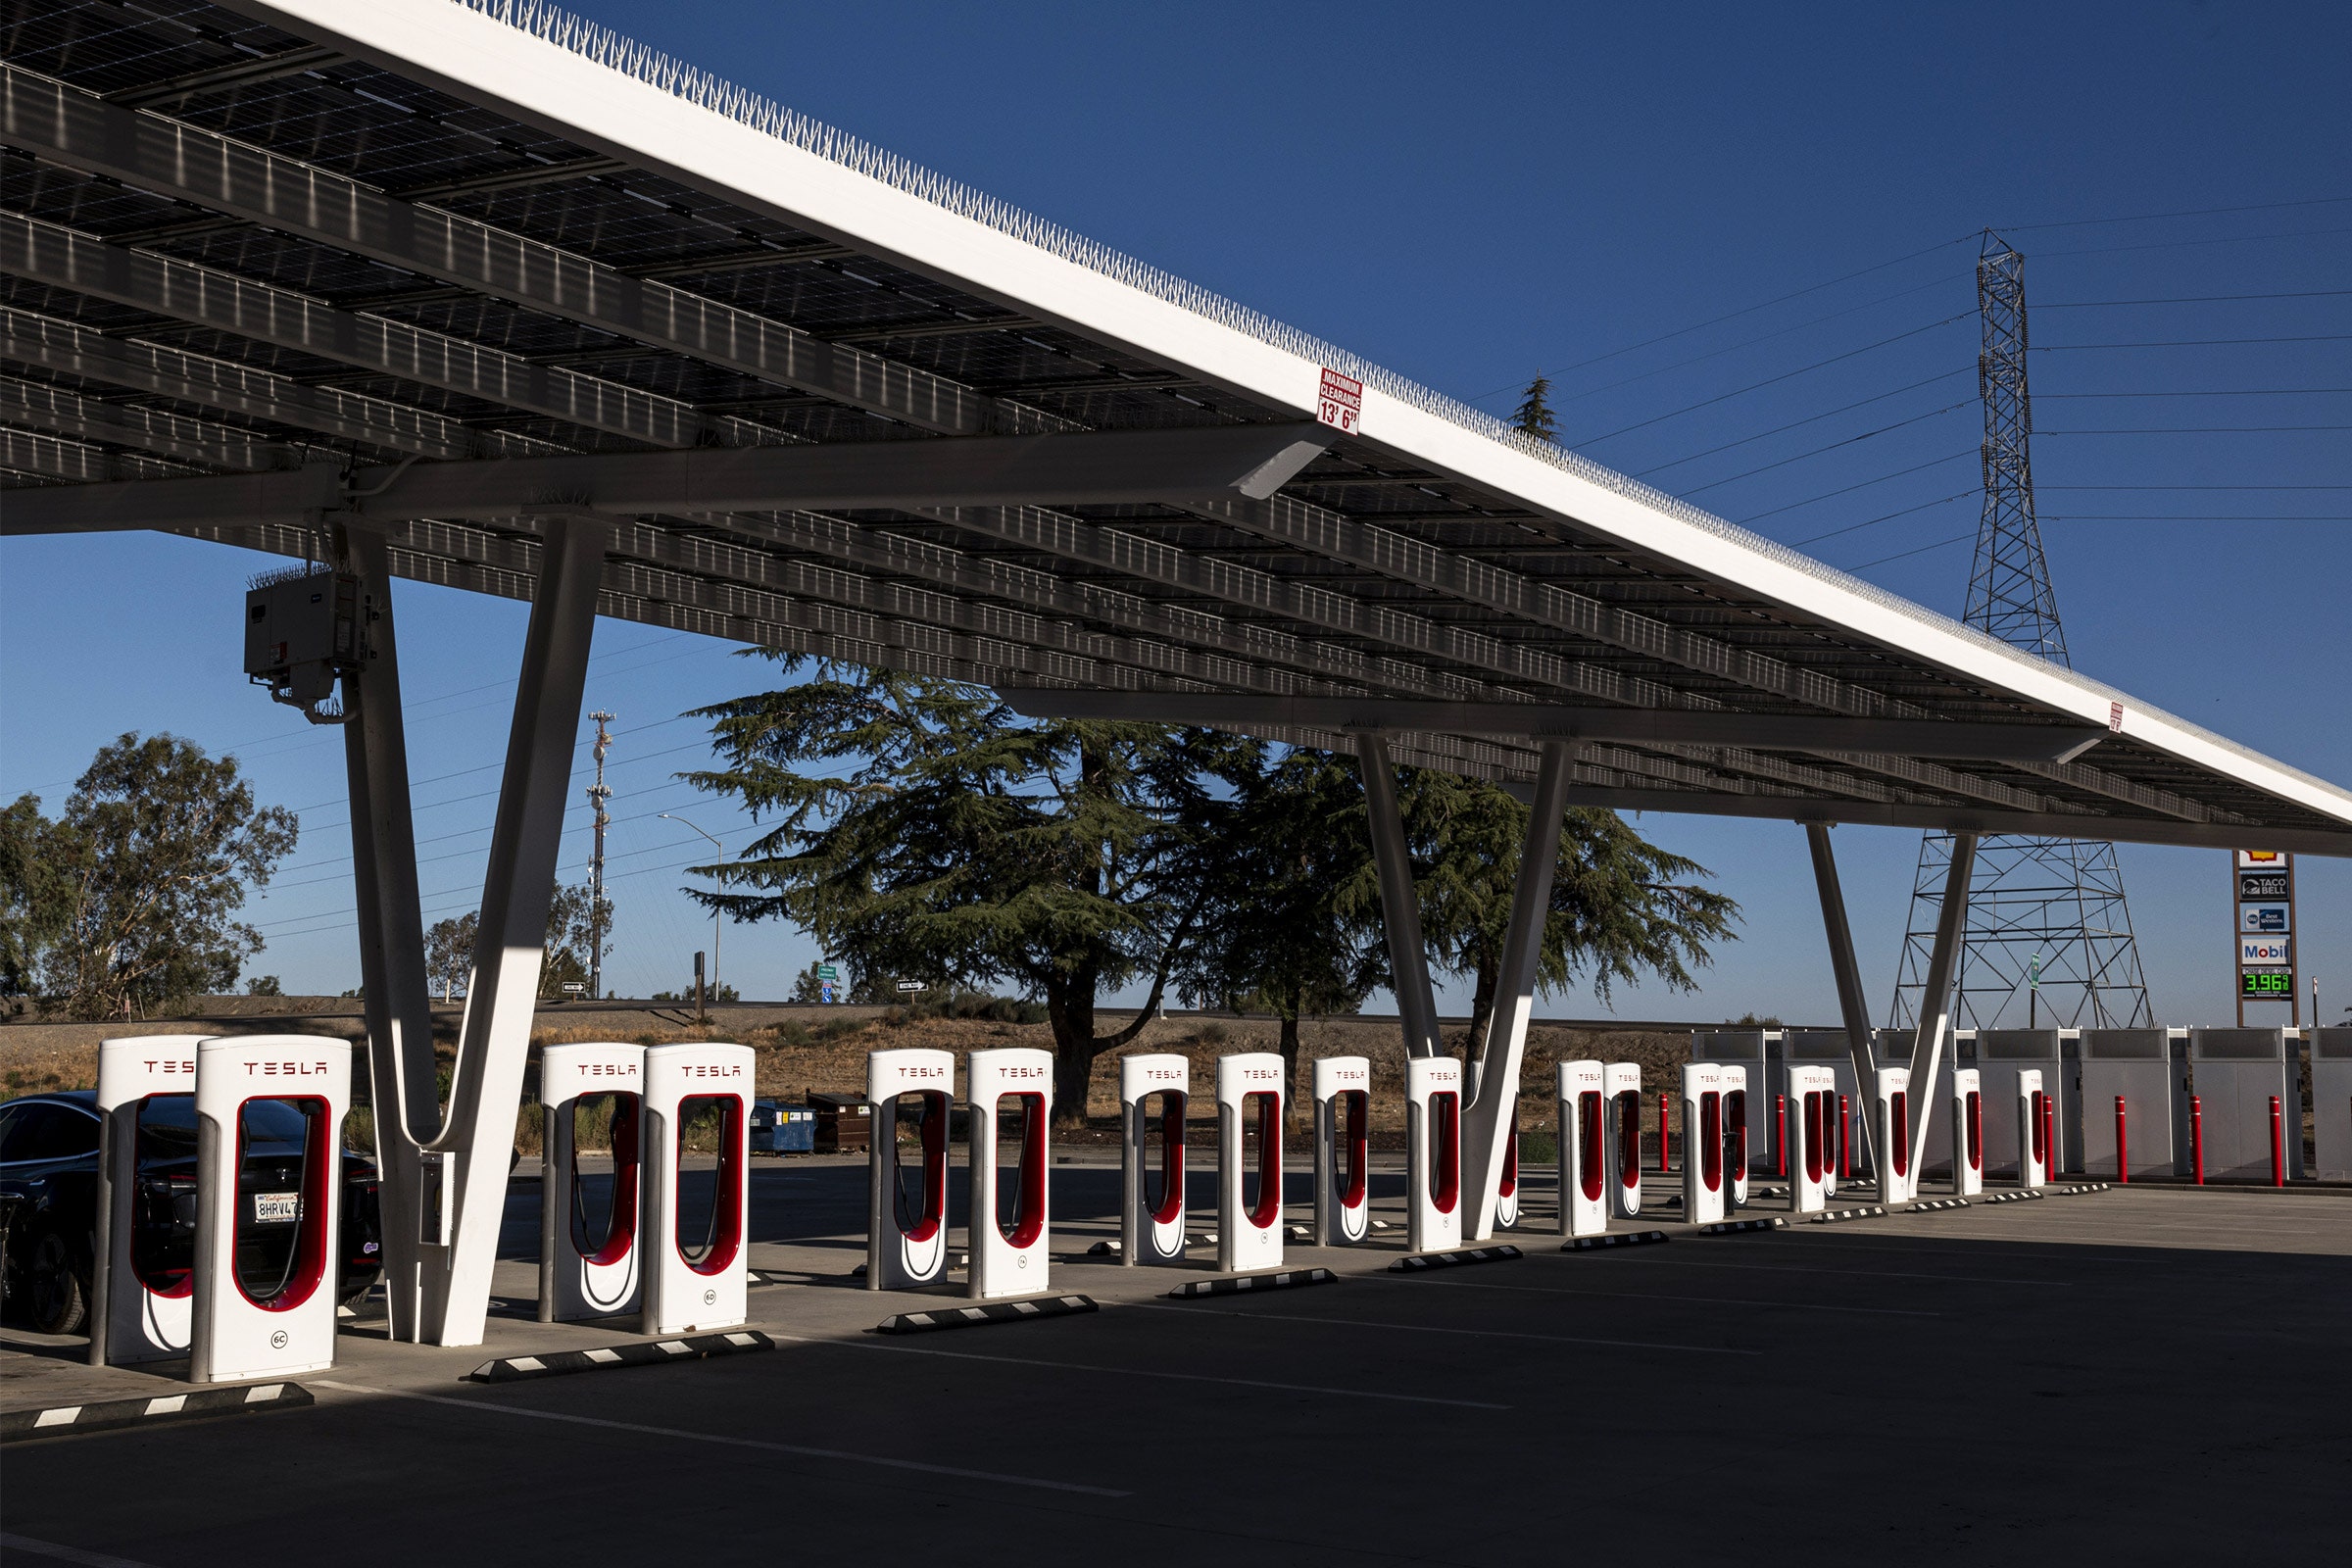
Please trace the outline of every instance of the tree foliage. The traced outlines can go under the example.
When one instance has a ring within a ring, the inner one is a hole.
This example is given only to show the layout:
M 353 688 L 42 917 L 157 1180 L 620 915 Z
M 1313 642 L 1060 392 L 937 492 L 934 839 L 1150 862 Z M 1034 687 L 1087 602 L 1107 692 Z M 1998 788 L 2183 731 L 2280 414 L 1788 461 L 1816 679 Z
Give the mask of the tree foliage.
M 424 932 L 424 944 L 428 989 L 438 987 L 443 1003 L 450 1001 L 455 992 L 468 984 L 478 931 L 478 911 L 469 911 L 462 916 L 445 918 L 436 922 Z
M 698 787 L 732 797 L 770 829 L 732 862 L 695 869 L 721 888 L 691 895 L 745 921 L 783 917 L 805 927 L 866 987 L 885 976 L 976 990 L 1006 982 L 1044 1002 L 1054 1036 L 1056 1119 L 1082 1121 L 1093 1060 L 1138 1036 L 1195 937 L 1215 885 L 1200 860 L 1231 806 L 1214 785 L 1252 767 L 1256 745 L 1200 731 L 1141 724 L 1022 722 L 985 689 L 826 663 L 807 682 L 704 709 L 724 768 L 686 775 Z M 1133 1024 L 1098 1035 L 1095 1007 L 1102 991 L 1149 979 L 1150 999 Z
M 1526 388 L 1521 402 L 1513 413 L 1510 422 L 1522 432 L 1556 446 L 1559 441 L 1556 416 L 1550 405 L 1549 396 L 1552 384 L 1548 377 L 1538 375 Z
M 173 736 L 125 734 L 99 751 L 54 822 L 41 817 L 38 800 L 24 796 L 9 808 L 0 829 L 0 906 L 6 909 L 7 935 L 0 948 L 9 983 L 24 989 L 36 973 L 51 1009 L 73 1017 L 101 1019 L 149 1015 L 192 995 L 229 990 L 245 958 L 263 947 L 259 931 L 234 919 L 250 889 L 262 887 L 298 840 L 297 819 L 283 808 L 258 806 L 233 758 L 210 759 L 198 746 Z
M 561 998 L 566 981 L 588 985 L 597 962 L 612 954 L 612 906 L 609 897 L 599 901 L 588 884 L 567 885 L 557 883 L 552 892 L 538 994 L 543 999 Z
M 1735 938 L 1736 902 L 1690 879 L 1710 875 L 1704 866 L 1644 841 L 1613 810 L 1572 807 L 1566 814 L 1538 967 L 1539 992 L 1547 996 L 1584 982 L 1605 1003 L 1616 985 L 1654 976 L 1676 990 L 1695 990 L 1694 970 L 1710 962 L 1710 943 Z M 1473 982 L 1470 1050 L 1481 1050 L 1494 1006 L 1517 867 L 1532 811 L 1501 788 L 1438 771 L 1406 769 L 1399 793 L 1414 857 L 1425 941 L 1437 967 Z

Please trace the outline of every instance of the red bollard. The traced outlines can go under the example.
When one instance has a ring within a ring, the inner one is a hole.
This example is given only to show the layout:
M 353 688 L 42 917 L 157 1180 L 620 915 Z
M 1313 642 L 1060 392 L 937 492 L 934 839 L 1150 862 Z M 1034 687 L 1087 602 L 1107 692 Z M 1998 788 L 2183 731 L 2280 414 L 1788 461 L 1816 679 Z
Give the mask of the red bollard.
M 1838 1097 L 1838 1124 L 1837 1170 L 1840 1183 L 1850 1178 L 1849 1129 L 1850 1125 L 1850 1109 L 1848 1097 L 1840 1093 Z
M 1658 1130 L 1661 1173 L 1668 1173 L 1671 1169 L 1670 1126 L 1671 1122 L 1671 1097 L 1667 1092 L 1661 1091 L 1658 1098 L 1659 1117 Z
M 2131 1181 L 2128 1152 L 2127 1103 L 2125 1097 L 2118 1095 L 2115 1099 L 2116 1136 L 2119 1184 L 2127 1184 Z
M 2054 1129 L 2054 1105 L 2058 1097 L 2053 1093 L 2044 1096 L 2042 1102 L 2042 1120 L 2043 1146 L 2045 1153 L 2045 1178 L 2055 1181 L 2061 1167 L 2060 1152 L 2055 1142 Z
M 2270 1101 L 2273 1187 L 2283 1187 L 2285 1183 L 2285 1171 L 2281 1097 L 2272 1096 Z
M 1776 1161 L 1776 1176 L 1784 1180 L 1788 1178 L 1788 1112 L 1787 1098 L 1786 1094 L 1775 1094 L 1776 1136 L 1775 1140 Z
M 2192 1174 L 2194 1185 L 2205 1185 L 2201 1130 L 2201 1097 L 2191 1096 L 2190 1138 L 2192 1160 Z

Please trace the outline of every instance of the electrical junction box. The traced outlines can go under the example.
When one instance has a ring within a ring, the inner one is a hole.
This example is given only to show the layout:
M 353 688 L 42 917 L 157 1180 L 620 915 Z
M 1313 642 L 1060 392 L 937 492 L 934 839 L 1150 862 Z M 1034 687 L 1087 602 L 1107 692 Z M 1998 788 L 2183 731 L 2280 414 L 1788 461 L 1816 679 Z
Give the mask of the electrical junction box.
M 363 656 L 363 608 L 356 578 L 321 568 L 302 565 L 254 578 L 248 594 L 245 633 L 245 671 L 253 682 L 270 686 L 273 699 L 308 709 L 331 699 L 338 671 L 357 667 Z

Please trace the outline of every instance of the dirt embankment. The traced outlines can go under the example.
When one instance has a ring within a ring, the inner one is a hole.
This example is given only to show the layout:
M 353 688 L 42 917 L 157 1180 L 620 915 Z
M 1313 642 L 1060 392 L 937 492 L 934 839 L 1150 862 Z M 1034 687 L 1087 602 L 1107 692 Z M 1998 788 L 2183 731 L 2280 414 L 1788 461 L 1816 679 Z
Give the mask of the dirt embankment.
M 867 1052 L 884 1048 L 926 1047 L 956 1052 L 1015 1046 L 1053 1049 L 1050 1026 L 972 1019 L 905 1017 L 899 1009 L 744 1004 L 713 1006 L 711 1023 L 698 1026 L 687 1008 L 612 1003 L 543 1006 L 534 1021 L 533 1044 L 619 1039 L 643 1045 L 701 1039 L 737 1041 L 758 1052 L 758 1093 L 796 1103 L 809 1091 L 862 1092 Z M 109 1024 L 13 1023 L 0 1028 L 0 1068 L 9 1094 L 94 1085 L 99 1040 L 134 1033 L 323 1033 L 359 1041 L 365 1032 L 357 1001 L 331 998 L 225 998 L 186 1019 Z M 1535 1022 L 1522 1072 L 1524 1128 L 1548 1128 L 1556 1062 L 1585 1058 L 1638 1062 L 1647 1086 L 1663 1086 L 1689 1055 L 1689 1034 L 1661 1029 L 1600 1029 Z M 1182 1053 L 1193 1064 L 1195 1122 L 1213 1122 L 1213 1064 L 1221 1054 L 1277 1049 L 1279 1028 L 1272 1019 L 1187 1014 L 1152 1019 L 1125 1051 Z M 1374 1065 L 1373 1126 L 1391 1132 L 1402 1128 L 1404 1054 L 1393 1017 L 1349 1017 L 1308 1021 L 1302 1028 L 1302 1062 L 1329 1055 L 1363 1054 Z M 1086 1113 L 1100 1137 L 1116 1137 L 1118 1056 L 1106 1054 L 1096 1061 Z M 435 1045 L 446 1062 L 453 1057 L 462 1007 L 435 1007 Z M 1115 1031 L 1135 1015 L 1104 1012 L 1098 1027 Z M 535 1069 L 525 1091 L 536 1094 Z

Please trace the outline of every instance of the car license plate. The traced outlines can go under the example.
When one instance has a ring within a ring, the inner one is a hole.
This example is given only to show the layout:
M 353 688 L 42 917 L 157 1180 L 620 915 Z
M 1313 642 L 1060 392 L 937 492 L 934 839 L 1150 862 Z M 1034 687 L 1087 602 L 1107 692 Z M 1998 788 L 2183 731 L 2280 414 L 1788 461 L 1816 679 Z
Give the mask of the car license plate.
M 292 1223 L 299 1219 L 300 1194 L 296 1193 L 255 1194 L 255 1219 L 257 1223 Z

